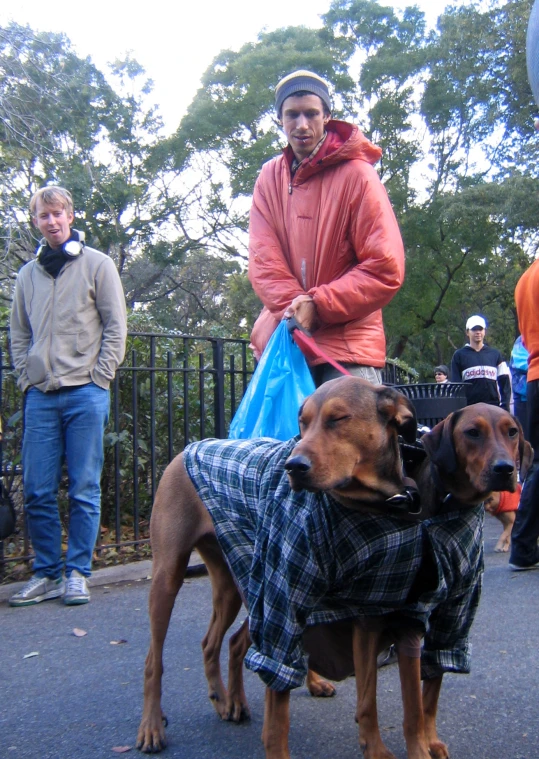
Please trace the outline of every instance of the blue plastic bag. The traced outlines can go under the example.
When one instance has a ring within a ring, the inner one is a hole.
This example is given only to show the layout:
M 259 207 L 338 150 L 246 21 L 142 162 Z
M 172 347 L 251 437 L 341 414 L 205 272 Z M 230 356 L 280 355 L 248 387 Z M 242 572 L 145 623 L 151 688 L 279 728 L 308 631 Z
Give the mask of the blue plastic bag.
M 293 341 L 284 319 L 276 329 L 266 347 L 230 426 L 229 438 L 239 439 L 262 437 L 270 437 L 284 441 L 293 437 L 299 433 L 298 414 L 301 405 L 306 397 L 315 391 L 315 386 L 304 356 Z

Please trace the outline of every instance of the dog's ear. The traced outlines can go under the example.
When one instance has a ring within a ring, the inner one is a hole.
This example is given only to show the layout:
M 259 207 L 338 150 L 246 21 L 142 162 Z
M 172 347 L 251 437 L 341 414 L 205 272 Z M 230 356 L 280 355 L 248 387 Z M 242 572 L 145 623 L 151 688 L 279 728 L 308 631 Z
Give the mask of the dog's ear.
M 459 410 L 450 414 L 442 421 L 437 424 L 428 432 L 422 436 L 421 441 L 431 461 L 449 475 L 457 470 L 457 461 L 453 438 L 453 433 L 454 427 L 460 415 Z
M 530 443 L 525 439 L 522 426 L 517 418 L 513 417 L 514 420 L 519 430 L 519 467 L 520 481 L 524 482 L 529 469 L 533 463 L 534 451 Z
M 407 443 L 415 443 L 417 436 L 417 422 L 415 408 L 409 399 L 401 393 L 388 387 L 384 387 L 379 390 L 377 401 L 377 405 L 378 411 L 392 423 L 396 425 L 398 432 Z

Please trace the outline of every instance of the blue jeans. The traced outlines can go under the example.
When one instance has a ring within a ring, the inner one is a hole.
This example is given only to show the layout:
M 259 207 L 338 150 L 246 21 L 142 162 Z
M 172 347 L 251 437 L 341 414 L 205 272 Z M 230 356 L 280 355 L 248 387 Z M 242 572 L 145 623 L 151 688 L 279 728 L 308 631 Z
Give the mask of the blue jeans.
M 104 458 L 103 437 L 109 414 L 109 392 L 92 383 L 86 385 L 45 393 L 31 387 L 26 396 L 24 434 L 22 456 L 25 507 L 29 532 L 35 554 L 34 575 L 59 578 L 63 569 L 60 520 L 57 499 L 63 462 L 67 462 L 69 506 L 69 534 L 65 570 L 68 577 L 74 569 L 87 577 L 91 572 L 91 560 L 99 529 L 101 500 L 100 481 Z

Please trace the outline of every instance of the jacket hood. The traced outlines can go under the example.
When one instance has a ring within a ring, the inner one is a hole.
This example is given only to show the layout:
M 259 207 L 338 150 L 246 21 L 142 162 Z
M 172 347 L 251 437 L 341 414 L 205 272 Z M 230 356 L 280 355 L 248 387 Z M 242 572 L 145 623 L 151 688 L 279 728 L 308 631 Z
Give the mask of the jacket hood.
M 327 137 L 326 142 L 312 160 L 302 162 L 298 170 L 302 180 L 326 168 L 347 160 L 358 159 L 363 160 L 372 165 L 378 162 L 382 155 L 382 149 L 369 141 L 356 125 L 337 120 L 330 120 L 326 126 Z M 294 152 L 289 144 L 283 151 L 289 167 L 294 159 Z

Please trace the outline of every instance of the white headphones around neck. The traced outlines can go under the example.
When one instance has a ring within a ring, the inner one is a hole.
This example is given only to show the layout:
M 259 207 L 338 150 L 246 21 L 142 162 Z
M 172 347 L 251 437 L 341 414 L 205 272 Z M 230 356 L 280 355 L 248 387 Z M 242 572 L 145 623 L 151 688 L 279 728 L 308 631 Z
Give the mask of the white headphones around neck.
M 60 248 L 63 253 L 70 258 L 76 258 L 83 252 L 85 245 L 85 237 L 84 232 L 82 232 L 72 229 L 70 237 Z M 36 251 L 36 256 L 39 257 L 43 251 L 50 247 L 46 239 L 43 237 Z

